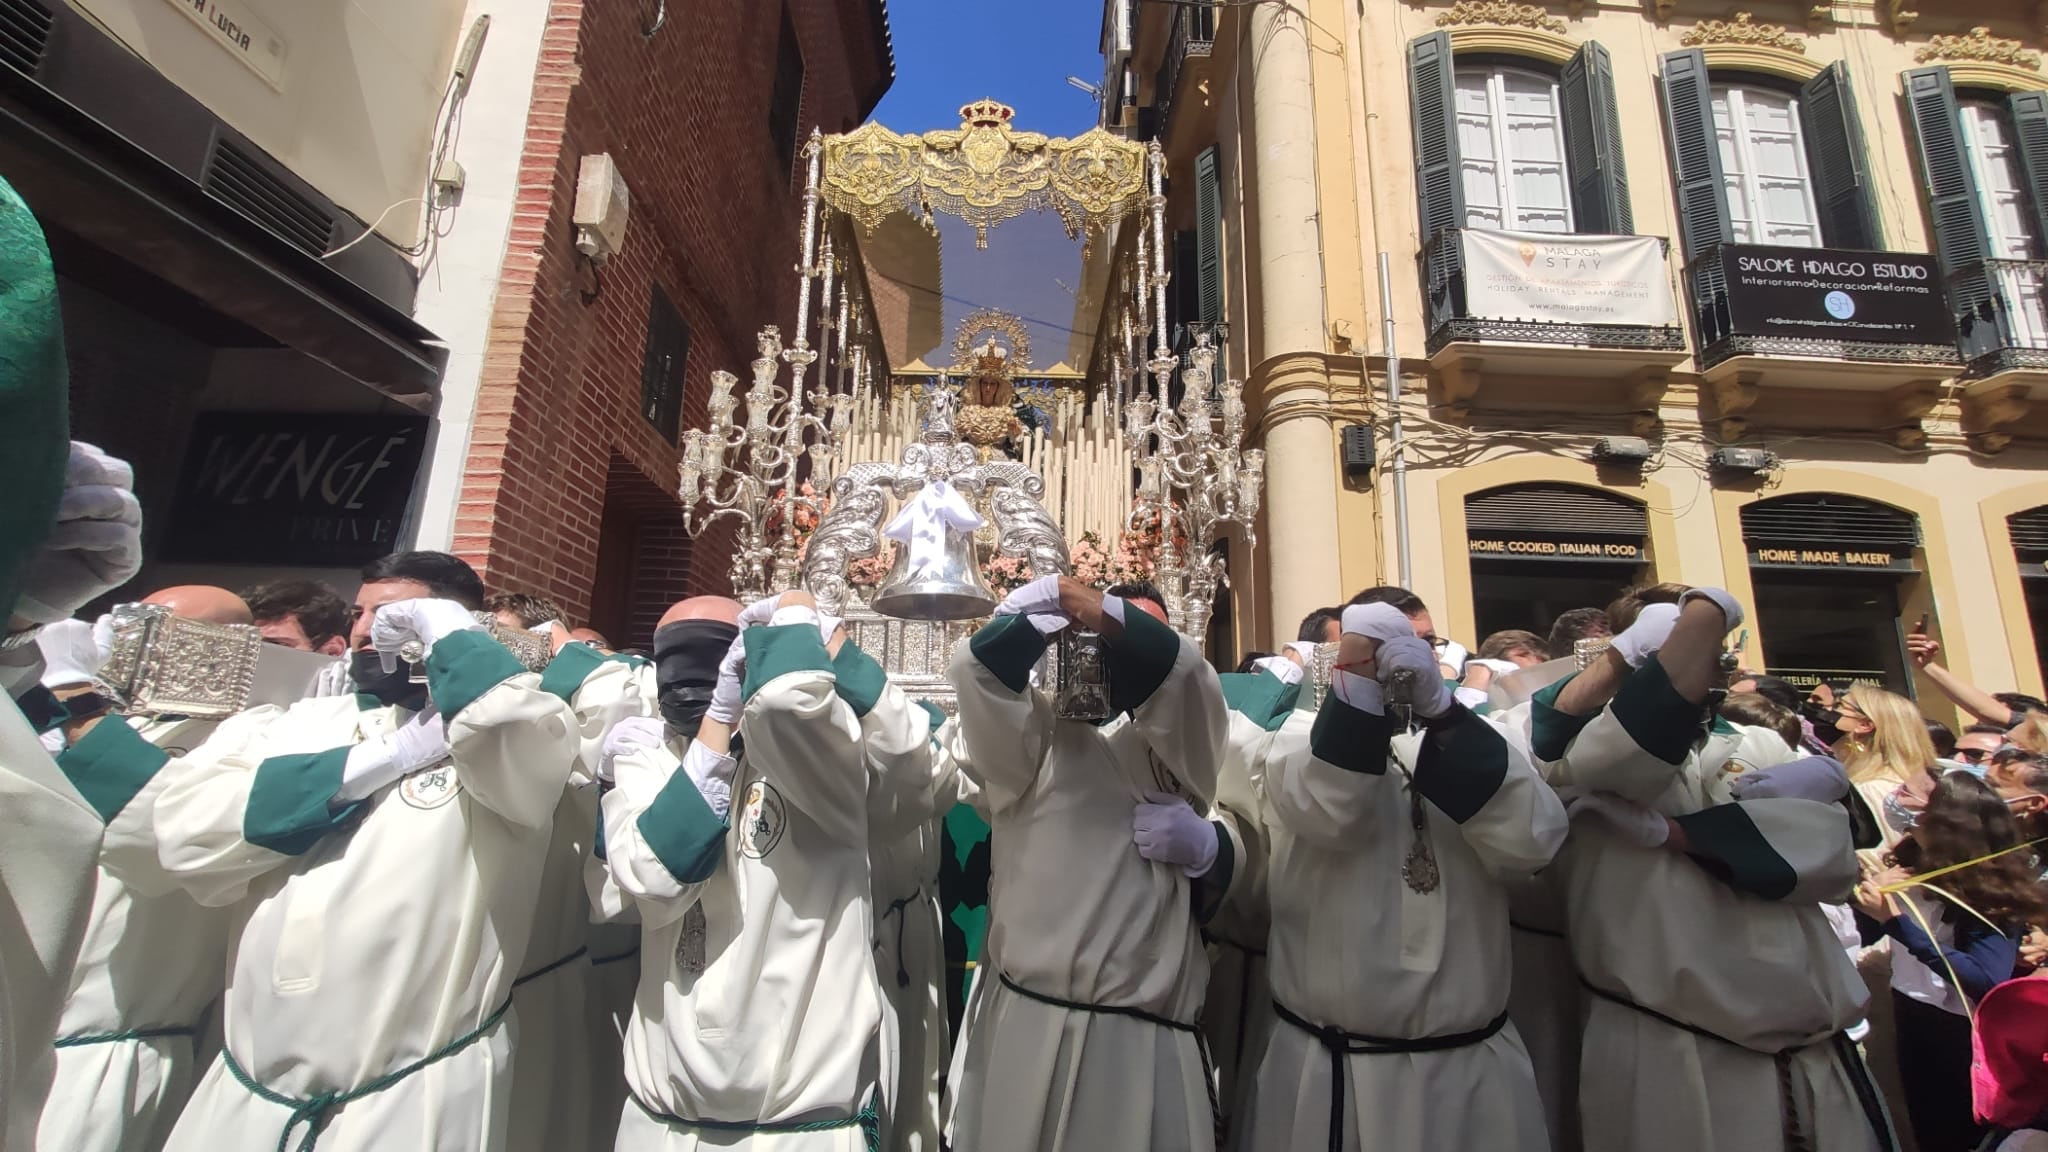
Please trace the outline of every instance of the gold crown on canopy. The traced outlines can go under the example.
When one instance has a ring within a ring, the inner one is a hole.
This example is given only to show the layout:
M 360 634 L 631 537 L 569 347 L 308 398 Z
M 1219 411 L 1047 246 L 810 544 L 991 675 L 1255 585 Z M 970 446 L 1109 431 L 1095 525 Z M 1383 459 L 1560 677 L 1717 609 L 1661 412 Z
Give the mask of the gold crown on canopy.
M 1000 128 L 1010 123 L 1016 114 L 1014 109 L 992 99 L 983 99 L 963 106 L 959 112 L 964 127 Z

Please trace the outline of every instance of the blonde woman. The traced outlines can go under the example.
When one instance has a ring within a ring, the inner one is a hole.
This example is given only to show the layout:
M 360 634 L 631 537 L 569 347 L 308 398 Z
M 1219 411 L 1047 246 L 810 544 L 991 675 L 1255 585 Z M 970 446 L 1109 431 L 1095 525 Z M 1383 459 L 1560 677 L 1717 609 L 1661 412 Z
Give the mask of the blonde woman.
M 1884 838 L 1883 849 L 1888 849 L 1904 834 L 1935 783 L 1930 770 L 1938 758 L 1918 708 L 1911 700 L 1868 683 L 1857 682 L 1837 698 L 1830 721 L 1841 734 L 1832 750 L 1871 809 L 1878 815 Z M 1864 852 L 1868 865 L 1876 868 L 1881 850 Z

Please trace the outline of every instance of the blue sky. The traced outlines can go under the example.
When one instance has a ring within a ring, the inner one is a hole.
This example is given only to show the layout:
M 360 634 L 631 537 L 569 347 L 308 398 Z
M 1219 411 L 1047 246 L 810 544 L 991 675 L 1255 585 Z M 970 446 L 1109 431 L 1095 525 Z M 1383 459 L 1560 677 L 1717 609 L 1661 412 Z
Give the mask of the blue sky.
M 987 96 L 1017 109 L 1016 127 L 1055 136 L 1075 136 L 1096 125 L 1095 99 L 1065 82 L 1068 74 L 1099 84 L 1102 68 L 1099 45 L 1102 0 L 888 0 L 897 76 L 873 117 L 897 132 L 912 133 L 957 128 L 959 107 Z M 1056 216 L 1040 214 L 1010 221 L 991 233 L 989 250 L 976 250 L 972 229 L 950 219 L 940 221 L 945 335 L 927 358 L 937 367 L 949 362 L 954 330 L 961 316 L 979 307 L 999 307 L 1026 319 L 1035 366 L 1044 369 L 1065 356 L 1073 317 L 1073 287 L 1080 281 L 1080 244 L 1068 241 Z

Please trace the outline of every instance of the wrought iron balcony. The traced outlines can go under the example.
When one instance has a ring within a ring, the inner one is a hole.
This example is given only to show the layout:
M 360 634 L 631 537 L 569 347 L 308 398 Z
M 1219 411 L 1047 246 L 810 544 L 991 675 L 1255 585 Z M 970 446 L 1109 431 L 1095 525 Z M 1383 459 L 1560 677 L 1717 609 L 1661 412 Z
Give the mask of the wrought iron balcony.
M 1555 345 L 1570 348 L 1683 354 L 1685 344 L 1682 329 L 1675 324 L 1565 322 L 1504 315 L 1497 310 L 1476 314 L 1469 304 L 1465 242 L 1468 229 L 1453 228 L 1439 231 L 1422 254 L 1428 325 L 1427 351 L 1433 360 L 1453 345 L 1462 343 Z M 1610 238 L 1558 234 L 1558 243 L 1603 240 Z M 1668 270 L 1662 281 L 1668 298 Z M 1667 259 L 1670 243 L 1662 242 Z
M 1955 313 L 1957 345 L 1966 364 L 1965 375 L 1977 381 L 2014 372 L 2048 372 L 2048 288 L 2048 261 L 1999 259 L 1963 267 L 1948 279 L 1948 289 Z
M 1211 4 L 1185 4 L 1176 6 L 1164 57 L 1156 79 L 1154 103 L 1158 138 L 1167 139 L 1172 108 L 1180 100 L 1179 87 L 1192 61 L 1206 61 L 1212 52 L 1216 29 L 1217 9 Z
M 1907 376 L 1940 376 L 1958 360 L 1940 280 L 1931 256 L 1915 253 L 1721 244 L 1696 257 L 1689 271 L 1700 370 L 1711 379 L 1727 368 L 1758 369 L 1772 361 L 1802 361 L 1799 372 L 1895 382 L 1895 373 L 1868 374 L 1871 366 L 1898 365 Z

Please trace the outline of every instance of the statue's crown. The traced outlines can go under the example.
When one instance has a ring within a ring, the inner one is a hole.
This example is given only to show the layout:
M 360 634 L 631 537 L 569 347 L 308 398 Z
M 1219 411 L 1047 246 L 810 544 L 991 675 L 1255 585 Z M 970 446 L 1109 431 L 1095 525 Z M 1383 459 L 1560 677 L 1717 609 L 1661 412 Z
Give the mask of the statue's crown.
M 964 106 L 959 111 L 964 126 L 998 128 L 1008 124 L 1015 115 L 1014 109 L 992 99 L 983 99 Z

